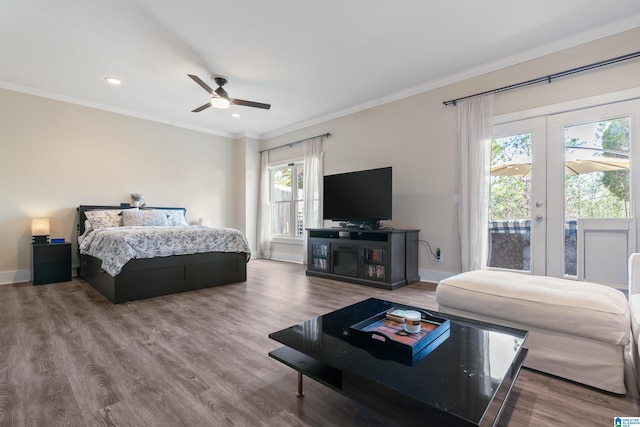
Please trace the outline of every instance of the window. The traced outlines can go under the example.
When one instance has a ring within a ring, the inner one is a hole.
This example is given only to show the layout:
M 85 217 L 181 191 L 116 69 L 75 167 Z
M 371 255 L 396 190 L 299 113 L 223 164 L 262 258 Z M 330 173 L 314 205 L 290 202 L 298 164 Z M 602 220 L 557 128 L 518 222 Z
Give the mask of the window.
M 304 179 L 303 165 L 301 161 L 283 166 L 274 167 L 270 169 L 271 183 L 271 195 L 270 199 L 272 219 L 271 232 L 273 236 L 298 238 L 302 238 L 304 234 L 304 215 L 303 211 Z

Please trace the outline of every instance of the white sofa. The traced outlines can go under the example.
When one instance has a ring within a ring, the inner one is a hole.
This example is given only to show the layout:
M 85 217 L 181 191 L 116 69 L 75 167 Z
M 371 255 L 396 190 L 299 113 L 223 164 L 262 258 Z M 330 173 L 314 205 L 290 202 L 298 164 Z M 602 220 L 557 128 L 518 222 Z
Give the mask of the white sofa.
M 637 385 L 640 389 L 640 300 L 640 253 L 633 253 L 629 259 L 629 300 L 631 323 L 631 338 L 630 351 Z
M 630 337 L 630 325 L 629 304 L 623 293 L 610 287 L 592 283 L 503 271 L 484 270 L 467 272 L 442 280 L 436 288 L 436 298 L 441 312 L 517 328 L 530 331 L 524 346 L 529 350 L 523 366 L 615 393 L 622 394 L 626 393 L 624 378 L 624 351 Z M 637 306 L 640 313 L 640 284 L 639 280 Z

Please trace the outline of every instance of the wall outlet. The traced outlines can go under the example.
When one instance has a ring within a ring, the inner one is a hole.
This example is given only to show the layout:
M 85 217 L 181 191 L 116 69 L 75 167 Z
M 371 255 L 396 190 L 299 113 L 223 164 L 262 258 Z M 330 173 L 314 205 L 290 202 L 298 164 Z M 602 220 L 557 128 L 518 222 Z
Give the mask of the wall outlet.
M 436 248 L 436 261 L 439 263 L 443 262 L 442 261 L 442 253 L 440 248 Z

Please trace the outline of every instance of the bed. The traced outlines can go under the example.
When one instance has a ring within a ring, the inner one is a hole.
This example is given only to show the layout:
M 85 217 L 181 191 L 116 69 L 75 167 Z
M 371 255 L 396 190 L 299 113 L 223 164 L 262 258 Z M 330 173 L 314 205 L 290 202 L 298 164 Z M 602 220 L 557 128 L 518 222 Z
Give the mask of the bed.
M 191 226 L 186 223 L 184 208 L 170 208 L 162 207 L 142 209 L 114 206 L 80 205 L 78 209 L 78 248 L 80 265 L 77 275 L 115 304 L 221 285 L 246 281 L 246 267 L 251 254 L 246 238 L 238 230 Z M 195 248 L 181 248 L 176 243 L 177 253 L 173 255 L 167 244 L 148 244 L 159 247 L 161 254 L 148 258 L 135 255 L 131 246 L 143 245 L 147 234 L 155 234 L 166 233 L 170 236 L 156 242 L 173 242 L 177 235 L 184 243 L 198 238 Z M 215 233 L 216 229 L 220 233 L 233 233 L 221 241 L 211 242 L 212 238 L 201 236 L 207 233 Z M 167 218 L 167 223 L 156 223 L 140 224 L 136 222 L 138 217 L 161 219 L 161 215 Z M 108 234 L 122 234 L 129 243 L 107 243 Z M 103 251 L 100 255 L 92 246 L 99 242 Z M 115 225 L 114 212 L 118 212 L 120 223 Z M 117 245 L 127 245 L 126 249 L 119 249 Z M 116 262 L 111 258 L 114 254 L 118 254 Z

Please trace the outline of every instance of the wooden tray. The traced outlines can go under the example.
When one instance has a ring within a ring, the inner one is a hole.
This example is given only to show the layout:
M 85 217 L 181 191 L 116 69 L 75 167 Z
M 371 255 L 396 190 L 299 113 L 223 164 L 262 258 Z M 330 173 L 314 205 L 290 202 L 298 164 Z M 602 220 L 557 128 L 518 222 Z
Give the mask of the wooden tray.
M 384 349 L 387 353 L 405 358 L 414 358 L 419 355 L 423 357 L 420 353 L 428 347 L 430 352 L 449 336 L 450 320 L 434 316 L 424 310 L 412 309 L 421 313 L 421 330 L 417 333 L 408 333 L 404 331 L 404 324 L 387 318 L 387 312 L 399 310 L 398 308 L 392 308 L 353 325 L 349 329 L 349 334 L 359 344 L 369 348 Z M 430 346 L 433 343 L 437 345 Z

